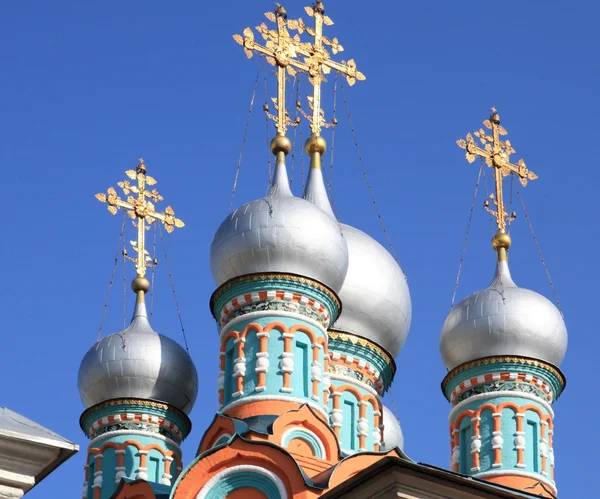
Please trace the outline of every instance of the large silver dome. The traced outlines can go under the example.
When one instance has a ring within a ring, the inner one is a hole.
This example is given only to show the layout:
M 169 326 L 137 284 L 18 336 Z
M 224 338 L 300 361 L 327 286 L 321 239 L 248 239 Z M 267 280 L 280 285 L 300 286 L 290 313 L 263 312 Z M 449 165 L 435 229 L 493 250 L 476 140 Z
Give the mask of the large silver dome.
M 383 406 L 383 440 L 381 450 L 388 451 L 397 447 L 404 452 L 404 438 L 402 429 L 399 421 L 389 407 Z
M 187 414 L 191 411 L 198 392 L 198 379 L 195 367 L 187 352 L 176 342 L 153 331 L 148 320 L 144 303 L 137 303 L 131 324 L 124 332 L 112 334 L 103 338 L 88 351 L 81 362 L 78 377 L 78 386 L 81 397 L 86 409 L 97 404 L 113 399 L 128 398 L 148 399 L 162 402 L 178 408 Z
M 339 294 L 342 304 L 342 314 L 333 327 L 339 330 L 350 332 L 370 340 L 382 347 L 394 358 L 398 355 L 408 335 L 411 319 L 411 300 L 408 286 L 404 273 L 389 252 L 379 243 L 363 232 L 353 227 L 342 224 L 342 232 L 348 246 L 349 262 L 346 278 Z
M 446 367 L 450 370 L 463 363 L 488 356 L 516 355 L 535 358 L 559 366 L 565 356 L 567 345 L 567 330 L 563 319 L 559 311 L 547 298 L 530 290 L 517 287 L 512 280 L 506 261 L 499 261 L 494 279 L 489 287 L 462 300 L 450 313 L 446 319 L 441 332 L 440 349 Z
M 216 232 L 211 245 L 210 259 L 213 276 L 218 286 L 233 278 L 247 274 L 263 272 L 281 272 L 297 274 L 317 280 L 337 292 L 341 288 L 348 267 L 348 250 L 338 222 L 310 202 L 292 196 L 284 163 L 278 163 L 272 189 L 267 197 L 245 204 L 227 217 Z

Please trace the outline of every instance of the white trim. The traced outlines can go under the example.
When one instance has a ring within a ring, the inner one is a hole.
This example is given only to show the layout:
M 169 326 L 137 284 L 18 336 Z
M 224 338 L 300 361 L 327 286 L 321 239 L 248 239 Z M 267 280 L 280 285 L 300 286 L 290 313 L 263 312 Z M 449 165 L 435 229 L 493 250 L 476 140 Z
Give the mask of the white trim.
M 281 441 L 280 445 L 285 448 L 284 443 L 283 443 L 287 435 L 294 431 L 298 431 L 306 433 L 313 437 L 317 442 L 320 449 L 322 455 L 321 459 L 330 460 L 325 451 L 325 448 L 320 438 L 313 432 L 301 426 L 297 426 L 299 427 L 294 427 L 290 428 L 283 433 L 281 437 Z
M 377 398 L 379 398 L 382 396 L 378 392 L 371 387 L 364 383 L 348 376 L 341 375 L 332 373 L 329 373 L 329 378 L 340 381 L 347 381 L 360 386 L 362 388 L 366 389 L 369 393 L 373 395 Z
M 242 399 L 233 401 L 226 405 L 220 408 L 220 412 L 225 412 L 225 411 L 246 403 L 269 400 L 286 401 L 302 404 L 306 404 L 318 411 L 328 419 L 328 414 L 323 408 L 307 399 L 292 397 L 273 395 L 259 395 L 257 396 L 249 396 Z
M 465 406 L 473 402 L 478 401 L 501 397 L 514 398 L 523 398 L 527 400 L 532 400 L 539 403 L 541 405 L 547 410 L 551 418 L 554 418 L 554 412 L 549 404 L 539 397 L 530 394 L 510 391 L 498 391 L 496 392 L 491 392 L 474 395 L 458 403 L 451 411 L 449 415 L 449 422 L 452 422 L 455 415 Z
M 248 320 L 265 317 L 284 317 L 298 320 L 299 319 L 308 323 L 318 328 L 322 332 L 324 336 L 327 336 L 327 331 L 324 326 L 317 321 L 301 314 L 293 313 L 294 312 L 279 311 L 273 310 L 275 311 L 258 311 L 239 316 L 226 323 L 221 329 L 220 334 L 220 342 L 222 342 L 224 336 L 235 326 L 239 323 Z
M 103 439 L 108 438 L 115 436 L 127 435 L 131 435 L 151 437 L 164 442 L 175 447 L 177 451 L 181 454 L 181 448 L 176 442 L 169 438 L 157 433 L 151 433 L 138 430 L 116 430 L 104 433 L 101 435 L 96 437 L 89 442 L 88 450 L 92 448 L 95 443 Z
M 287 499 L 288 497 L 287 491 L 283 482 L 277 475 L 261 467 L 250 465 L 240 465 L 231 467 L 220 472 L 215 475 L 209 480 L 206 483 L 197 494 L 195 499 L 205 499 L 212 488 L 222 479 L 230 475 L 241 472 L 247 472 L 259 474 L 271 480 L 277 488 L 281 499 Z
M 555 483 L 543 477 L 536 473 L 528 472 L 524 471 L 504 470 L 496 470 L 492 471 L 488 471 L 480 473 L 473 475 L 474 478 L 483 479 L 490 477 L 495 477 L 508 475 L 513 476 L 519 476 L 523 477 L 532 478 L 540 481 L 551 487 L 555 495 L 557 494 L 557 489 Z

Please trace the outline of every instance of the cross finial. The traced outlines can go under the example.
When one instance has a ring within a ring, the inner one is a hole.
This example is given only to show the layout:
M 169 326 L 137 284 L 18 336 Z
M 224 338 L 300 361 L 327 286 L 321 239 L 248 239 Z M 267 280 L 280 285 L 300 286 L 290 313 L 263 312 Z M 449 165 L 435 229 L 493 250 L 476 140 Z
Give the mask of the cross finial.
M 313 86 L 313 95 L 308 99 L 312 114 L 301 112 L 310 121 L 313 134 L 319 135 L 322 127 L 331 126 L 335 123 L 326 123 L 321 105 L 321 83 L 326 81 L 324 75 L 328 74 L 333 70 L 345 75 L 350 86 L 354 85 L 357 80 L 366 80 L 364 74 L 358 71 L 354 60 L 338 62 L 332 60 L 327 46 L 334 55 L 345 50 L 336 37 L 331 39 L 323 35 L 323 24 L 330 26 L 334 24 L 331 18 L 325 15 L 325 9 L 322 1 L 315 1 L 312 7 L 305 7 L 306 13 L 314 19 L 314 28 L 306 26 L 300 18 L 296 24 L 291 25 L 301 34 L 305 31 L 314 39 L 312 43 L 302 43 L 297 52 L 305 57 L 304 63 L 310 80 Z
M 163 212 L 157 212 L 154 204 L 164 200 L 156 188 L 149 190 L 145 187 L 155 185 L 157 182 L 153 177 L 146 175 L 146 166 L 142 157 L 140 158 L 136 170 L 129 170 L 125 172 L 129 179 L 137 181 L 137 185 L 132 185 L 128 179 L 117 183 L 127 198 L 124 202 L 113 187 L 108 188 L 107 193 L 100 193 L 95 196 L 99 201 L 107 203 L 107 210 L 115 216 L 120 208 L 124 209 L 137 227 L 137 241 L 131 241 L 132 248 L 137 254 L 136 258 L 128 257 L 125 252 L 125 257 L 135 263 L 137 277 L 144 278 L 146 271 L 146 267 L 150 267 L 156 264 L 145 248 L 145 231 L 150 228 L 145 223 L 151 224 L 157 221 L 165 225 L 165 229 L 169 234 L 176 228 L 181 228 L 185 224 L 179 219 L 175 218 L 173 209 L 168 205 Z
M 496 219 L 498 234 L 494 237 L 493 244 L 495 250 L 499 251 L 499 255 L 510 247 L 510 239 L 506 233 L 507 220 L 512 221 L 517 214 L 507 214 L 503 198 L 503 178 L 511 174 L 517 174 L 522 185 L 526 186 L 529 180 L 534 180 L 539 177 L 533 172 L 527 169 L 525 162 L 521 158 L 516 164 L 510 163 L 510 155 L 516 152 L 511 143 L 508 139 L 504 141 L 500 140 L 500 136 L 507 135 L 507 131 L 500 125 L 500 117 L 497 111 L 493 106 L 490 118 L 482 122 L 484 126 L 492 131 L 492 136 L 488 135 L 482 127 L 474 133 L 484 147 L 482 148 L 477 145 L 471 133 L 467 133 L 466 140 L 462 139 L 457 141 L 457 145 L 466 150 L 466 158 L 471 164 L 478 155 L 485 160 L 487 165 L 495 169 L 495 193 L 491 196 L 496 209 L 494 210 L 489 207 L 489 201 L 486 200 L 484 206 Z
M 253 31 L 248 26 L 243 32 L 243 36 L 238 34 L 233 35 L 234 40 L 242 46 L 248 58 L 252 57 L 255 52 L 264 56 L 270 64 L 277 67 L 277 75 L 278 89 L 277 98 L 272 99 L 278 115 L 270 114 L 267 103 L 265 106 L 265 111 L 268 117 L 274 119 L 278 135 L 284 136 L 288 126 L 295 126 L 298 122 L 292 122 L 286 110 L 285 93 L 286 79 L 288 74 L 292 76 L 296 76 L 296 68 L 303 66 L 296 60 L 297 54 L 296 50 L 300 41 L 298 34 L 291 38 L 288 28 L 298 21 L 289 20 L 285 8 L 277 3 L 274 11 L 265 13 L 266 18 L 277 25 L 277 30 L 270 29 L 264 22 L 254 29 L 265 41 L 264 45 L 257 42 Z

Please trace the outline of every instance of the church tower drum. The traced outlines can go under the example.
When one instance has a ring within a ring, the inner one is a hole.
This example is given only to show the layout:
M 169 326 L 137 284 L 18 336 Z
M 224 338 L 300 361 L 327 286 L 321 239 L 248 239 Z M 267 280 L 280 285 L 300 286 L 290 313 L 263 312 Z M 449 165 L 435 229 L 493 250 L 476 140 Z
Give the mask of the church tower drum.
M 441 332 L 440 349 L 444 362 L 449 371 L 442 384 L 444 394 L 453 406 L 450 416 L 451 470 L 545 497 L 555 497 L 553 437 L 554 431 L 552 403 L 559 397 L 565 385 L 565 379 L 559 368 L 567 349 L 567 332 L 561 313 L 548 299 L 533 291 L 519 287 L 513 282 L 508 265 L 508 253 L 512 240 L 505 230 L 508 218 L 502 196 L 502 176 L 516 174 L 523 185 L 538 177 L 521 160 L 514 166 L 509 160 L 510 154 L 515 152 L 509 141 L 501 141 L 499 136 L 506 134 L 494 109 L 489 119 L 483 124 L 493 132 L 489 137 L 482 128 L 476 135 L 486 147 L 480 148 L 469 133 L 466 141 L 459 140 L 457 144 L 467 150 L 467 159 L 471 162 L 479 155 L 495 170 L 496 183 L 495 210 L 488 209 L 496 218 L 498 231 L 491 242 L 497 255 L 495 276 L 489 287 L 466 298 L 456 305 L 447 317 Z
M 149 258 L 145 249 L 145 223 L 163 223 L 167 232 L 184 225 L 168 206 L 164 212 L 157 212 L 151 201 L 157 202 L 163 199 L 155 189 L 151 191 L 145 188 L 157 182 L 146 174 L 146 166 L 141 159 L 135 171 L 131 170 L 126 173 L 138 185 L 130 185 L 128 181 L 118 183 L 126 194 L 135 193 L 137 198 L 129 196 L 126 202 L 119 198 L 114 188 L 96 196 L 101 202 L 107 202 L 110 213 L 115 214 L 119 208 L 126 210 L 137 226 L 138 236 L 133 248 L 137 254 L 136 258 L 125 257 L 135 262 L 137 275 L 131 285 L 137 299 L 129 328 L 99 339 L 84 356 L 78 373 L 78 385 L 81 397 L 86 409 L 80 419 L 81 427 L 90 440 L 85 471 L 86 476 L 82 496 L 86 499 L 109 499 L 122 481 L 145 480 L 157 492 L 169 489 L 183 468 L 180 444 L 191 431 L 191 423 L 188 417 L 196 399 L 198 388 L 197 372 L 188 352 L 173 340 L 154 331 L 151 326 L 147 313 L 145 295 L 150 289 L 150 283 L 145 276 Z

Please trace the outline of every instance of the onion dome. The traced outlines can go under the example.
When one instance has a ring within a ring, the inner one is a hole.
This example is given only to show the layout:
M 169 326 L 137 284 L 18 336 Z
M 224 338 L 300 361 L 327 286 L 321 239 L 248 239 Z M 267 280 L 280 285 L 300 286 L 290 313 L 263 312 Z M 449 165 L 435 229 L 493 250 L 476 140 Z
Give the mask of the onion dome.
M 381 447 L 381 451 L 389 451 L 397 447 L 398 448 L 403 451 L 404 449 L 404 438 L 402 429 L 399 421 L 389 407 L 383 406 L 383 415 L 382 419 L 384 428 L 383 431 L 383 441 Z
M 125 331 L 107 336 L 98 341 L 86 354 L 81 363 L 78 376 L 78 386 L 81 398 L 86 408 L 114 399 L 132 398 L 158 401 L 172 406 L 188 414 L 194 405 L 198 390 L 198 378 L 196 369 L 188 353 L 175 341 L 154 331 L 149 322 L 144 301 L 144 292 L 137 289 L 138 296 L 132 320 L 129 326 Z M 147 280 L 139 277 L 134 280 L 134 287 L 140 278 L 149 285 Z
M 518 287 L 512 280 L 507 261 L 501 258 L 497 264 L 495 276 L 489 287 L 466 298 L 454 307 L 446 319 L 441 332 L 440 349 L 446 367 L 450 370 L 465 362 L 490 356 L 514 355 L 534 358 L 559 366 L 565 356 L 567 345 L 567 331 L 561 313 L 547 298 L 533 291 Z
M 404 273 L 396 261 L 384 247 L 368 235 L 353 227 L 342 224 L 342 232 L 348 246 L 349 262 L 345 281 L 339 293 L 343 308 L 341 316 L 334 325 L 334 329 L 353 333 L 372 341 L 387 351 L 391 356 L 396 357 L 400 351 L 408 335 L 411 319 L 411 300 L 408 286 Z
M 346 274 L 348 263 L 347 245 L 341 233 L 339 222 L 306 200 L 292 196 L 283 154 L 279 154 L 271 188 L 267 197 L 247 203 L 230 214 L 219 227 L 212 241 L 210 255 L 211 268 L 215 282 L 219 286 L 231 279 L 248 274 L 267 272 L 279 272 L 297 274 L 320 282 L 336 292 L 340 290 Z M 280 136 L 275 139 L 290 140 Z M 276 145 L 271 148 L 277 150 Z

